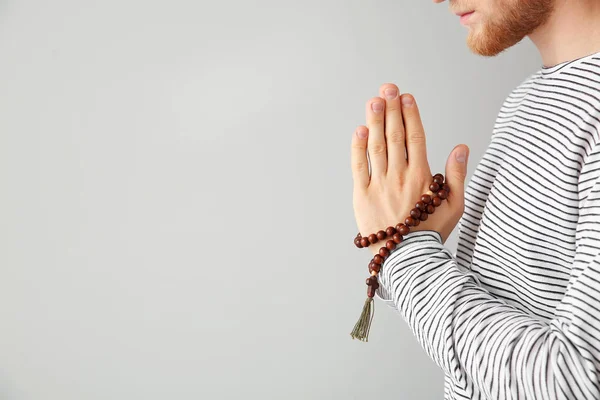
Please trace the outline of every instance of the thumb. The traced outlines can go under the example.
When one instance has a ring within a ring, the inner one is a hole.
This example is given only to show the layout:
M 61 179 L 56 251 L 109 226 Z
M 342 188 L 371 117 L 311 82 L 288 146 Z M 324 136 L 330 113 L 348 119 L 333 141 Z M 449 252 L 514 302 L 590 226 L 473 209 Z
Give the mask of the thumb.
M 450 154 L 446 164 L 446 181 L 450 188 L 450 193 L 448 199 L 448 204 L 459 204 L 464 206 L 464 189 L 467 172 L 467 164 L 470 151 L 469 147 L 463 144 L 456 146 Z

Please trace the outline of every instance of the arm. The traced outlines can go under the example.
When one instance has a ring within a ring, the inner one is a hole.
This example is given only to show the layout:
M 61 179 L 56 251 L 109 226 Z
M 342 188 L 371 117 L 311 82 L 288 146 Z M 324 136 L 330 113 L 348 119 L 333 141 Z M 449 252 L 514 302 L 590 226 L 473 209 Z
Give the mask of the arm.
M 577 251 L 574 262 L 574 271 L 581 271 L 577 278 L 573 278 L 559 307 L 561 312 L 549 322 L 532 317 L 501 300 L 479 285 L 477 278 L 471 272 L 460 270 L 453 255 L 442 243 L 440 233 L 431 230 L 410 232 L 384 262 L 379 276 L 381 285 L 377 292 L 378 297 L 399 310 L 428 355 L 460 386 L 467 387 L 467 380 L 487 397 L 496 399 L 513 397 L 542 399 L 569 398 L 600 398 L 600 177 L 596 179 L 580 210 L 576 241 Z

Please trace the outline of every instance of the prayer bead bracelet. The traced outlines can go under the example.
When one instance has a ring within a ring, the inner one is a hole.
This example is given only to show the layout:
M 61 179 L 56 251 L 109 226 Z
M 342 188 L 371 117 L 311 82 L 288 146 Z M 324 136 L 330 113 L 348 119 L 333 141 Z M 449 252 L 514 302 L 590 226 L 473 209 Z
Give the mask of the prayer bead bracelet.
M 430 184 L 428 193 L 422 195 L 420 199 L 403 222 L 399 223 L 394 227 L 390 226 L 387 229 L 376 232 L 364 237 L 359 232 L 353 241 L 357 248 L 368 248 L 370 245 L 391 237 L 379 251 L 370 261 L 368 269 L 371 276 L 366 279 L 367 291 L 367 297 L 360 317 L 351 333 L 352 338 L 367 342 L 371 323 L 374 313 L 373 298 L 379 285 L 377 277 L 382 265 L 389 255 L 403 240 L 403 236 L 409 233 L 411 226 L 418 226 L 421 221 L 426 221 L 429 214 L 435 213 L 435 208 L 441 205 L 443 200 L 447 199 L 450 192 L 450 188 L 448 184 L 444 182 L 444 176 L 439 173 L 433 176 L 433 182 Z

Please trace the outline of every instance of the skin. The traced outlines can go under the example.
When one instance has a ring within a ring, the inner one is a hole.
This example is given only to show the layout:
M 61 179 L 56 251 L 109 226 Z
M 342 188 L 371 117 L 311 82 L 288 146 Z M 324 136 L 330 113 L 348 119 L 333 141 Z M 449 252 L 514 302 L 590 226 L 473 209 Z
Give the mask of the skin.
M 359 126 L 353 136 L 351 158 L 354 185 L 353 202 L 356 221 L 361 235 L 367 236 L 403 221 L 421 195 L 427 192 L 433 176 L 427 158 L 426 139 L 416 100 L 409 94 L 400 95 L 397 86 L 393 84 L 383 84 L 380 89 L 382 97 L 373 98 L 367 104 L 367 126 Z M 429 218 L 418 225 L 411 227 L 411 231 L 434 230 L 441 234 L 443 243 L 457 224 L 464 210 L 464 183 L 466 175 L 466 163 L 459 163 L 454 156 L 462 149 L 468 153 L 468 146 L 460 145 L 453 150 L 446 164 L 445 179 L 451 190 L 449 195 Z M 387 239 L 368 246 L 372 253 L 376 255 Z M 411 106 L 401 105 L 401 98 L 414 99 Z M 393 93 L 391 98 L 384 99 L 390 88 Z M 371 163 L 371 174 L 369 175 L 367 153 Z M 368 138 L 359 138 L 360 132 L 368 134 Z
M 400 93 L 399 89 L 394 83 L 385 83 L 379 87 L 379 95 L 368 100 L 366 104 L 366 125 L 358 126 L 352 137 L 351 152 L 351 165 L 354 184 L 353 203 L 355 218 L 361 235 L 365 236 L 404 221 L 422 194 L 426 193 L 432 180 L 432 175 L 427 158 L 426 136 L 414 95 Z M 544 66 L 550 66 L 600 51 L 600 0 L 485 0 L 457 0 L 449 3 L 451 13 L 475 10 L 465 27 L 469 29 L 466 44 L 474 54 L 488 57 L 497 55 L 528 36 L 540 52 Z M 461 143 L 453 149 L 447 160 L 444 175 L 451 190 L 449 196 L 426 221 L 421 221 L 417 227 L 411 227 L 411 231 L 432 230 L 439 232 L 444 243 L 457 224 L 464 211 L 464 188 L 468 162 L 458 162 L 456 156 L 464 151 L 468 160 L 469 148 Z M 389 238 L 368 246 L 372 253 L 376 254 Z M 405 98 L 413 99 L 412 106 L 404 106 L 400 101 Z M 435 4 L 446 0 L 433 0 Z M 369 174 L 369 160 L 372 168 Z
M 469 30 L 466 43 L 473 54 L 484 56 L 495 56 L 516 44 L 542 26 L 547 23 L 555 9 L 556 0 L 495 0 L 491 1 L 466 1 L 452 7 L 453 13 L 475 10 L 475 13 L 470 16 L 466 26 Z M 433 1 L 439 3 L 442 1 Z

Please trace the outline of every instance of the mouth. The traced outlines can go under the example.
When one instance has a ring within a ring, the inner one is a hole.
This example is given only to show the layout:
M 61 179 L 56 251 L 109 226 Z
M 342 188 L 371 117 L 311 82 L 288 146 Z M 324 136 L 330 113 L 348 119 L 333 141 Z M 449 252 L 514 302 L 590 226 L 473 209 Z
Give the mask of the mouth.
M 462 17 L 462 16 L 470 14 L 474 12 L 474 10 L 470 10 L 472 11 L 460 12 L 459 12 L 454 13 L 460 17 Z
M 474 13 L 474 11 L 470 11 L 470 12 L 459 14 L 460 22 L 461 24 L 466 25 L 470 23 L 471 17 Z

